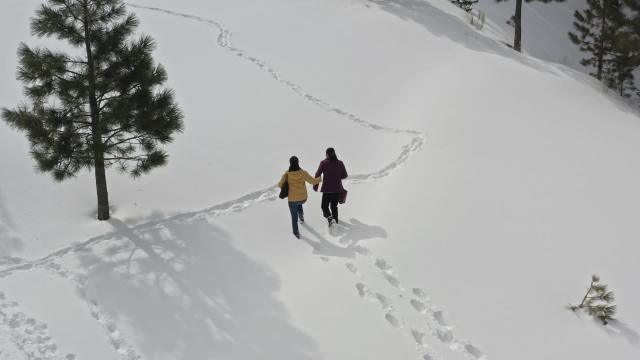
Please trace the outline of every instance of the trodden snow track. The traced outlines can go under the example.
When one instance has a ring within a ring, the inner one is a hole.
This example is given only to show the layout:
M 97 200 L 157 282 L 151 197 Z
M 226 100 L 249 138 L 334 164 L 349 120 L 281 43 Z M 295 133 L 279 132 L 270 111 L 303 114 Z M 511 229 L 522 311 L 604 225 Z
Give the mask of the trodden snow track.
M 218 32 L 217 45 L 234 55 L 249 62 L 304 99 L 333 115 L 374 131 L 410 136 L 410 141 L 403 148 L 394 161 L 378 170 L 369 173 L 351 176 L 346 183 L 353 184 L 375 181 L 387 177 L 396 169 L 407 162 L 412 155 L 420 150 L 425 142 L 426 136 L 419 131 L 398 129 L 373 124 L 351 113 L 334 106 L 310 93 L 295 83 L 286 79 L 266 62 L 233 45 L 231 31 L 216 21 L 202 17 L 159 8 L 128 4 L 130 7 L 163 13 L 202 23 L 215 28 Z M 427 360 L 437 358 L 425 338 L 429 334 L 437 341 L 448 346 L 452 350 L 463 354 L 470 359 L 477 360 L 486 359 L 483 353 L 470 343 L 455 336 L 451 327 L 445 322 L 443 314 L 431 304 L 425 292 L 418 288 L 406 290 L 394 274 L 393 268 L 382 258 L 378 257 L 372 265 L 389 284 L 391 289 L 398 293 L 409 291 L 411 299 L 409 303 L 414 310 L 426 317 L 423 330 L 410 328 L 407 334 L 415 340 L 421 358 Z M 0 264 L 6 265 L 0 272 L 0 277 L 6 277 L 16 272 L 37 268 L 48 270 L 52 274 L 74 282 L 79 289 L 85 289 L 85 279 L 66 271 L 61 271 L 56 261 L 64 257 L 90 248 L 100 243 L 120 235 L 121 231 L 115 231 L 86 240 L 81 243 L 63 248 L 41 258 L 32 261 L 16 258 L 0 258 Z M 235 212 L 242 211 L 254 205 L 277 198 L 278 189 L 274 185 L 261 190 L 250 193 L 233 200 L 196 211 L 181 214 L 164 219 L 140 224 L 128 230 L 138 231 L 167 226 L 172 224 L 189 222 L 203 218 L 212 218 Z M 380 304 L 390 325 L 400 329 L 404 328 L 402 317 L 389 294 L 374 291 L 367 286 L 365 280 L 354 264 L 346 263 L 346 269 L 359 279 L 355 287 L 361 298 L 373 300 Z M 92 310 L 95 320 L 101 323 L 106 330 L 109 340 L 124 359 L 137 359 L 141 358 L 115 328 L 115 323 L 109 319 L 104 320 L 97 301 L 86 295 L 83 299 Z M 32 356 L 25 350 L 38 345 L 29 343 L 29 338 L 14 334 L 17 330 L 9 327 L 7 314 L 0 326 L 8 327 L 19 348 L 23 349 L 27 358 Z M 360 254 L 375 258 L 371 252 L 363 248 Z M 57 358 L 58 354 L 52 354 L 50 358 Z

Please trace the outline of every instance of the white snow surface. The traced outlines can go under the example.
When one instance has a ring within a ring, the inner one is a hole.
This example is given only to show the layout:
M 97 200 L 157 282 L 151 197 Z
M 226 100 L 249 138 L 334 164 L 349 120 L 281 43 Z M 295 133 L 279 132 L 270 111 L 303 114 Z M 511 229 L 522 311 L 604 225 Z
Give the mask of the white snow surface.
M 511 38 L 503 20 L 514 4 L 480 3 L 491 20 L 481 32 L 468 25 L 466 15 L 445 0 L 250 0 L 200 1 L 139 0 L 129 8 L 141 18 L 141 30 L 157 39 L 156 58 L 167 68 L 170 83 L 186 116 L 186 129 L 169 148 L 170 164 L 135 181 L 113 171 L 107 174 L 113 219 L 102 223 L 95 221 L 95 191 L 91 172 L 59 185 L 34 169 L 25 137 L 1 123 L 0 127 L 0 360 L 159 359 L 379 360 L 398 359 L 441 360 L 640 359 L 640 290 L 637 279 L 640 268 L 640 119 L 635 111 L 604 93 L 594 81 L 569 67 L 575 52 L 549 28 L 538 26 L 525 34 L 525 55 L 516 54 L 502 44 Z M 327 146 L 334 146 L 350 171 L 348 203 L 341 207 L 341 223 L 329 231 L 320 213 L 318 194 L 311 191 L 300 241 L 292 236 L 286 202 L 277 199 L 275 184 L 286 167 L 289 155 L 299 155 L 303 167 L 313 173 Z M 15 79 L 16 51 L 19 41 L 67 49 L 56 41 L 31 39 L 28 21 L 39 1 L 4 0 L 0 38 L 0 106 L 12 106 L 23 100 L 20 85 Z M 618 319 L 606 327 L 565 308 L 583 296 L 592 273 L 597 273 L 617 293 Z M 576 1 L 562 5 L 527 5 L 524 24 L 545 20 L 561 29 L 571 21 L 547 9 L 556 6 L 569 16 Z

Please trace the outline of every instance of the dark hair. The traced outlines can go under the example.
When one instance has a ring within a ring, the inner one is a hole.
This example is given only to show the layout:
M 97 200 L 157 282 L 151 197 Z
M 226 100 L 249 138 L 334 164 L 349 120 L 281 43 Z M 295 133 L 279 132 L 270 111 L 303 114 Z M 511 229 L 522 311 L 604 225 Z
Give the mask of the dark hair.
M 299 161 L 299 160 L 296 156 L 292 156 L 289 160 L 290 165 L 288 171 L 296 171 L 300 170 Z
M 328 149 L 327 147 L 326 154 L 327 158 L 331 161 L 334 162 L 338 161 L 338 159 L 334 148 L 330 147 Z

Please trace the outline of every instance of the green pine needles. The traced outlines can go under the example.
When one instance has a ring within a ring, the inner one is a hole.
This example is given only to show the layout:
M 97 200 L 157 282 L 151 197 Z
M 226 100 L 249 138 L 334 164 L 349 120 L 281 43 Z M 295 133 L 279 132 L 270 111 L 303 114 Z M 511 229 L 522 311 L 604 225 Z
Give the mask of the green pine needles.
M 27 101 L 12 109 L 2 108 L 1 116 L 10 126 L 25 133 L 31 145 L 31 153 L 40 171 L 51 173 L 56 181 L 61 181 L 74 176 L 83 169 L 94 169 L 98 199 L 98 220 L 109 219 L 109 207 L 105 168 L 112 167 L 136 177 L 166 163 L 168 156 L 161 146 L 172 141 L 175 133 L 183 130 L 183 114 L 175 102 L 172 90 L 162 88 L 168 77 L 165 69 L 153 61 L 152 54 L 156 44 L 150 36 L 133 37 L 140 21 L 132 14 L 128 14 L 122 0 L 48 0 L 36 13 L 31 22 L 32 34 L 40 38 L 55 38 L 65 42 L 77 50 L 70 53 L 42 48 L 32 48 L 23 43 L 18 50 L 19 65 L 16 78 L 22 82 Z
M 616 305 L 612 305 L 615 299 L 614 291 L 609 291 L 607 285 L 601 283 L 600 279 L 597 275 L 593 275 L 590 286 L 579 305 L 570 305 L 569 308 L 573 311 L 583 310 L 603 323 L 603 325 L 607 325 L 610 321 L 614 320 L 614 316 L 617 309 Z
M 594 70 L 591 74 L 610 88 L 614 90 L 623 98 L 630 98 L 637 89 L 635 83 L 634 74 L 640 66 L 640 4 L 635 0 L 586 0 L 585 9 L 574 13 L 574 31 L 568 33 L 570 39 L 586 56 L 580 61 L 583 66 Z

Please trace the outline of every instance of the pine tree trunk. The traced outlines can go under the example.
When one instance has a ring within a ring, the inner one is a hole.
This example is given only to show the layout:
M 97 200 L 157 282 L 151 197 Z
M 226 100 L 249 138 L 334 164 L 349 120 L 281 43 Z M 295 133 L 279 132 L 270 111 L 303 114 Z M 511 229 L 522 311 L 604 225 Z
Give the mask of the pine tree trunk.
M 602 13 L 600 35 L 600 39 L 597 58 L 597 70 L 596 77 L 598 80 L 602 80 L 603 66 L 604 59 L 605 35 L 606 27 L 607 23 L 606 21 L 607 17 L 606 8 L 606 0 L 602 0 L 601 4 L 602 8 Z
M 521 52 L 522 32 L 522 12 L 523 0 L 516 0 L 516 10 L 514 18 L 515 33 L 514 38 L 514 50 Z
M 623 72 L 619 69 L 621 69 L 620 65 L 618 65 L 618 87 L 620 96 L 624 98 L 625 92 L 625 88 L 624 86 L 625 82 Z
M 104 151 L 102 139 L 102 132 L 99 115 L 96 93 L 95 65 L 91 48 L 88 13 L 88 4 L 86 0 L 84 3 L 84 24 L 85 46 L 87 58 L 89 90 L 89 103 L 90 109 L 93 149 L 94 165 L 96 184 L 98 207 L 97 219 L 102 221 L 110 219 L 107 185 L 106 180 L 104 156 Z
M 96 157 L 94 168 L 95 174 L 97 195 L 98 207 L 98 212 L 97 216 L 98 220 L 108 220 L 110 217 L 108 194 L 107 187 L 105 169 L 104 163 L 103 156 Z

